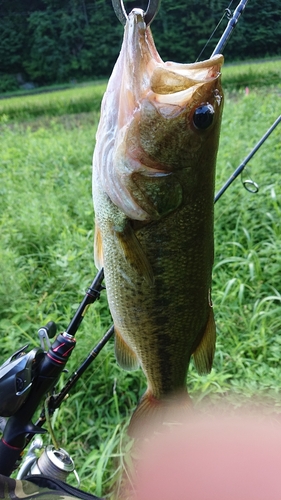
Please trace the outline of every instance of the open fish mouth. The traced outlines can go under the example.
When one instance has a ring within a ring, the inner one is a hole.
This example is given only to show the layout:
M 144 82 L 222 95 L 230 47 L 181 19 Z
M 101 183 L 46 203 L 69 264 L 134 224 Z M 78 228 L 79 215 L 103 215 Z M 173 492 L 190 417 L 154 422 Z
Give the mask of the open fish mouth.
M 170 61 L 164 62 L 159 55 L 155 46 L 150 29 L 146 27 L 144 20 L 144 12 L 140 9 L 133 9 L 129 15 L 126 27 L 124 40 L 130 48 L 127 54 L 127 63 L 130 68 L 138 68 L 137 73 L 143 75 L 138 84 L 135 80 L 134 75 L 134 71 L 131 73 L 135 88 L 139 87 L 140 92 L 147 91 L 151 91 L 155 96 L 155 100 L 160 103 L 180 105 L 186 104 L 192 97 L 194 92 L 201 86 L 212 82 L 218 79 L 221 75 L 220 71 L 224 60 L 223 56 L 219 54 L 210 59 L 198 62 L 186 64 L 172 62 Z
M 218 55 L 211 59 L 197 63 L 187 64 L 181 64 L 170 62 L 163 63 L 155 68 L 151 76 L 150 83 L 151 90 L 157 95 L 156 99 L 159 102 L 179 105 L 191 99 L 193 94 L 200 86 L 213 81 L 219 78 L 221 66 L 223 62 L 223 55 Z

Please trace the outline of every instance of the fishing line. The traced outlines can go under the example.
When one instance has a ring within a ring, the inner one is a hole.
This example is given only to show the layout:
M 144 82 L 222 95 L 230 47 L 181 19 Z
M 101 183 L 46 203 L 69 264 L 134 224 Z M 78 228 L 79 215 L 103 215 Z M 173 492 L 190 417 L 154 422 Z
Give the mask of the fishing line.
M 228 6 L 225 10 L 222 16 L 217 25 L 210 36 L 200 53 L 197 58 L 195 62 L 198 62 L 199 59 L 207 46 L 213 37 L 215 33 L 219 27 L 223 20 L 226 15 L 228 20 L 232 19 L 231 18 L 231 12 L 230 8 L 232 3 L 233 3 L 233 0 L 231 0 Z

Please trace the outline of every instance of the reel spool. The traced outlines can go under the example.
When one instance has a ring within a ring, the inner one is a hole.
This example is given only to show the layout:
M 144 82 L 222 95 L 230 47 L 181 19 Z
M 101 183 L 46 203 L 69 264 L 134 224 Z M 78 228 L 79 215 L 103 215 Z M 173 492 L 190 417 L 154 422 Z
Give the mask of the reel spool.
M 65 450 L 61 448 L 57 449 L 51 445 L 47 446 L 38 459 L 37 456 L 37 451 L 43 448 L 43 443 L 41 437 L 38 437 L 32 442 L 29 450 L 21 466 L 17 475 L 17 479 L 23 479 L 27 476 L 34 475 L 41 475 L 48 476 L 53 479 L 57 479 L 65 482 L 69 474 L 74 473 L 78 486 L 80 485 L 80 480 L 75 468 L 73 460 Z
M 50 445 L 45 448 L 45 449 L 41 455 L 38 459 L 32 466 L 30 470 L 30 475 L 40 474 L 64 481 L 66 481 L 68 475 L 73 472 L 79 485 L 80 481 L 76 471 L 74 463 L 71 457 L 65 450 L 61 448 L 57 449 L 54 446 Z

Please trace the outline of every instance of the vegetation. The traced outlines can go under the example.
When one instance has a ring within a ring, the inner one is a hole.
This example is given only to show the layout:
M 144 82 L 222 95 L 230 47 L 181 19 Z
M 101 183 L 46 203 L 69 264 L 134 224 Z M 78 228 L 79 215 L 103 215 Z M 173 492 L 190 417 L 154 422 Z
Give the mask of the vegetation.
M 0 110 L 2 123 L 4 121 L 30 119 L 45 116 L 62 116 L 67 114 L 99 112 L 101 101 L 106 85 L 105 83 L 95 83 L 97 84 L 81 87 L 77 87 L 63 91 L 48 92 L 43 94 L 27 95 L 21 99 L 16 97 L 0 101 Z
M 280 86 L 281 78 L 281 63 L 279 59 L 269 61 L 265 61 L 261 64 L 254 62 L 245 62 L 244 64 L 230 65 L 227 64 L 223 67 L 222 76 L 224 88 L 228 90 L 239 89 L 243 89 L 247 87 L 252 87 L 256 88 L 265 87 L 269 87 L 273 90 Z
M 99 113 L 97 105 L 104 87 L 97 85 L 35 96 L 20 97 L 0 101 L 1 130 L 0 179 L 0 304 L 1 363 L 22 345 L 29 342 L 30 348 L 38 346 L 37 329 L 50 320 L 55 320 L 60 331 L 64 331 L 96 272 L 93 261 L 93 231 L 94 221 L 91 194 L 91 164 Z M 280 158 L 281 148 L 279 126 L 251 161 L 252 168 L 243 174 L 245 180 L 251 176 L 260 186 L 259 193 L 251 196 L 237 179 L 215 206 L 215 231 L 216 253 L 213 277 L 213 300 L 218 332 L 217 347 L 213 371 L 207 376 L 198 376 L 192 364 L 187 382 L 189 391 L 197 407 L 207 412 L 204 402 L 212 407 L 223 399 L 233 408 L 260 398 L 268 403 L 270 412 L 280 412 L 280 363 L 281 297 L 280 282 L 281 252 Z M 108 494 L 118 481 L 120 470 L 131 466 L 125 457 L 130 445 L 125 436 L 127 421 L 145 387 L 145 381 L 141 372 L 128 373 L 117 367 L 111 340 L 52 419 L 59 443 L 72 454 L 82 480 L 82 488 L 100 495 Z M 280 85 L 261 86 L 267 77 L 269 65 L 263 64 L 250 66 L 228 67 L 225 73 L 226 97 L 217 167 L 217 191 L 277 117 L 276 103 L 280 97 Z M 104 291 L 99 301 L 89 309 L 77 335 L 77 345 L 68 365 L 70 375 L 112 324 Z M 240 73 L 246 74 L 253 80 L 242 80 L 243 86 L 235 90 Z M 279 62 L 274 69 L 280 72 Z M 254 88 L 253 81 L 261 85 Z M 245 83 L 250 90 L 245 93 Z
M 82 81 L 108 76 L 120 50 L 123 28 L 118 21 L 108 0 L 62 0 L 58 2 L 51 0 L 2 0 L 0 7 L 0 92 L 9 92 L 22 86 L 26 87 L 73 81 Z M 238 0 L 210 0 L 203 2 L 195 0 L 162 0 L 161 7 L 152 27 L 158 49 L 164 60 L 174 60 L 182 62 L 194 61 L 199 55 L 201 59 L 209 57 L 227 24 L 228 20 L 225 14 L 228 7 L 233 11 L 238 4 Z M 280 55 L 281 35 L 280 21 L 281 11 L 281 4 L 273 0 L 269 0 L 263 4 L 262 15 L 259 0 L 250 0 L 225 50 L 228 61 Z M 128 12 L 135 7 L 147 7 L 147 0 L 124 0 Z M 207 49 L 202 52 L 207 41 L 219 22 L 219 27 Z

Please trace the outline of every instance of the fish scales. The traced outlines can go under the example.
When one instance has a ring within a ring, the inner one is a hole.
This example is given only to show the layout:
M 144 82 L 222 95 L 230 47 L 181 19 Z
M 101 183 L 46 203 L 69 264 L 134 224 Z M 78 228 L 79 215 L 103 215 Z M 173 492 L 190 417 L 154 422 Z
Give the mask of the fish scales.
M 211 370 L 215 345 L 215 327 L 210 293 L 214 250 L 213 233 L 215 164 L 218 145 L 223 98 L 220 82 L 220 68 L 223 60 L 222 56 L 198 63 L 187 65 L 163 63 L 155 48 L 150 29 L 145 27 L 142 10 L 134 9 L 130 15 L 125 29 L 123 45 L 103 100 L 93 163 L 93 194 L 95 213 L 95 260 L 97 267 L 104 267 L 108 301 L 115 328 L 115 351 L 118 362 L 126 369 L 134 369 L 140 365 L 147 379 L 148 388 L 132 418 L 131 429 L 136 429 L 156 409 L 182 398 L 187 400 L 186 379 L 192 353 L 199 372 L 204 373 Z

